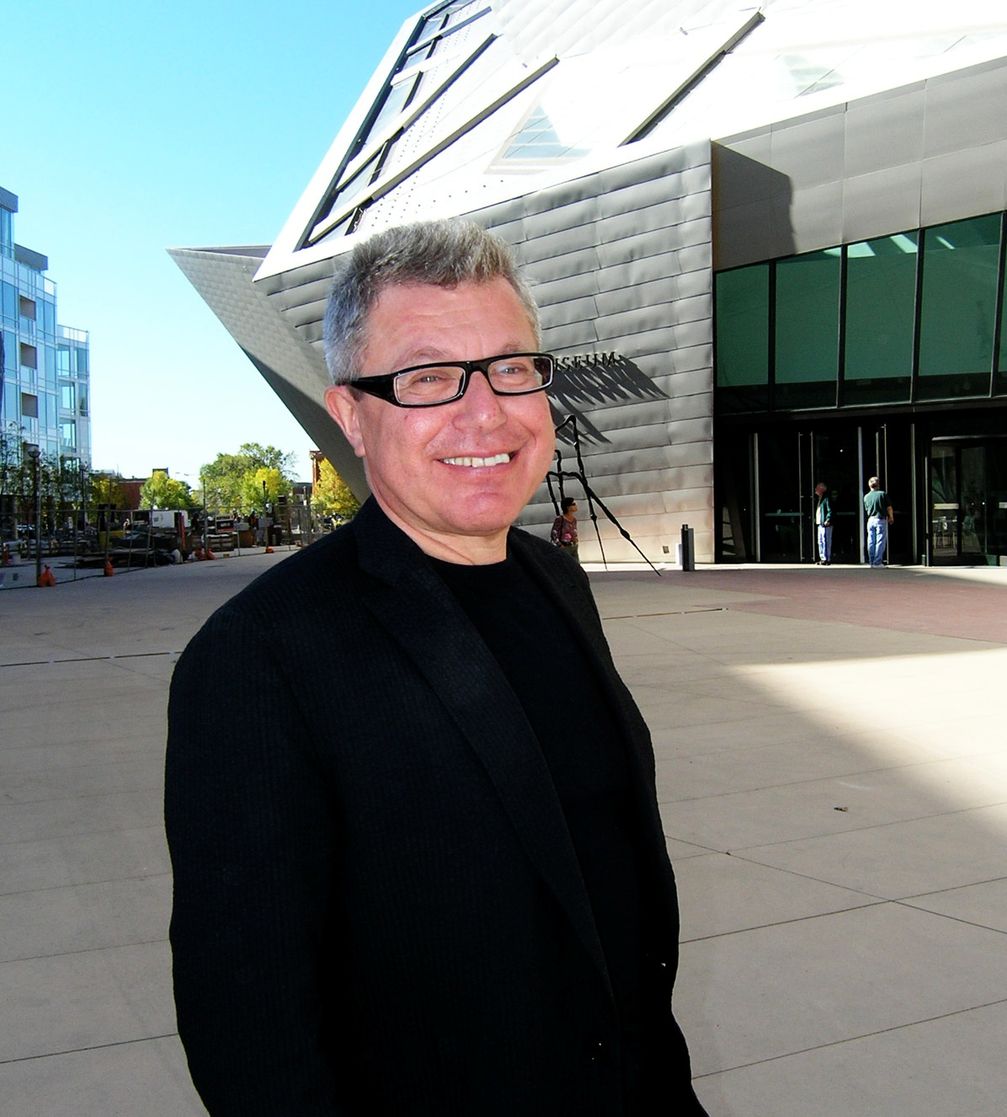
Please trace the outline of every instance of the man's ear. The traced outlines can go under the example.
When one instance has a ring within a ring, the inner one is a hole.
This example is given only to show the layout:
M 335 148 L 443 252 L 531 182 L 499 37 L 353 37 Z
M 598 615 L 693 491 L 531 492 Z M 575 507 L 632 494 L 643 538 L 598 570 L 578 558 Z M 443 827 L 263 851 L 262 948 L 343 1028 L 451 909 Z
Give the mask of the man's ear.
M 326 408 L 331 417 L 340 427 L 357 456 L 363 458 L 367 455 L 358 415 L 358 400 L 347 385 L 328 386 L 324 394 Z

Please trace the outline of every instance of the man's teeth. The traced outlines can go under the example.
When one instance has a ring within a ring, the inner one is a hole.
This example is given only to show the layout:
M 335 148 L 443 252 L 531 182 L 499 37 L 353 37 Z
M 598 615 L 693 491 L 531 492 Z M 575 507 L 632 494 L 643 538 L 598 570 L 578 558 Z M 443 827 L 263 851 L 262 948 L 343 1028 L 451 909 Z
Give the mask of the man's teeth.
M 510 462 L 510 454 L 506 453 L 501 453 L 490 457 L 483 458 L 479 457 L 456 457 L 443 459 L 445 464 L 475 468 L 482 468 Z

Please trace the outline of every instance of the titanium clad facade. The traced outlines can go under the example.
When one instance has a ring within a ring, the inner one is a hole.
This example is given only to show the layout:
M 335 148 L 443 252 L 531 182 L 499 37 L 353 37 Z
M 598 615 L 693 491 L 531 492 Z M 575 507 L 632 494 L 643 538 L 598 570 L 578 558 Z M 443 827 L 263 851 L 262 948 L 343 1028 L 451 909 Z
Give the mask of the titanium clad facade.
M 475 216 L 513 245 L 540 303 L 546 348 L 569 360 L 551 395 L 559 436 L 562 472 L 577 471 L 570 416 L 575 418 L 587 483 L 652 562 L 673 556 L 683 522 L 694 526 L 697 554 L 712 553 L 712 259 L 708 145 L 702 144 L 610 170 L 494 207 Z M 631 561 L 639 555 L 598 510 L 605 556 L 614 561 Z M 578 479 L 565 478 L 566 491 L 581 500 L 585 552 L 600 555 Z M 547 487 L 542 487 L 523 518 L 530 525 L 550 523 L 554 514 Z

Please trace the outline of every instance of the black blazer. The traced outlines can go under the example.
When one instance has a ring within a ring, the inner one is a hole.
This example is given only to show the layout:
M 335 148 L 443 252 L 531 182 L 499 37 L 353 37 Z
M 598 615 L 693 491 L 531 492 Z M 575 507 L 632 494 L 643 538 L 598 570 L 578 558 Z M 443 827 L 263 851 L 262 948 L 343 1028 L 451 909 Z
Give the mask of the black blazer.
M 520 704 L 482 640 L 417 547 L 370 501 L 349 526 L 273 568 L 216 612 L 180 657 L 171 686 L 166 777 L 166 825 L 175 876 L 171 934 L 178 1025 L 194 1081 L 212 1115 L 420 1115 L 432 1117 L 548 1117 L 623 1114 L 618 1023 L 604 959 L 579 867 L 547 766 Z M 565 554 L 516 529 L 508 545 L 561 607 L 599 669 L 630 748 L 648 859 L 642 870 L 661 934 L 647 961 L 654 998 L 658 1105 L 645 1113 L 702 1113 L 689 1087 L 688 1055 L 669 1008 L 679 935 L 675 891 L 656 804 L 650 738 L 638 710 L 615 671 L 585 575 Z

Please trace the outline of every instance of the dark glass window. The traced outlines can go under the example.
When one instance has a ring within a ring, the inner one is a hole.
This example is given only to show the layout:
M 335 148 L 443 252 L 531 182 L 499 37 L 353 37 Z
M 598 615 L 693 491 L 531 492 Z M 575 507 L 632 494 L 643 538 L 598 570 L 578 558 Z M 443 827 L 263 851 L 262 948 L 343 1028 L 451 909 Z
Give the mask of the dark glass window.
M 844 402 L 851 404 L 904 401 L 909 399 L 912 371 L 918 236 L 915 231 L 849 245 L 847 251 L 844 393 Z
M 838 364 L 840 266 L 840 249 L 827 249 L 778 260 L 776 273 L 775 404 L 777 408 L 793 408 L 835 406 Z
M 994 390 L 997 394 L 1007 394 L 1007 254 L 1005 254 L 1005 269 L 1000 278 L 1002 291 L 1003 291 L 1000 324 L 999 354 L 997 367 L 998 371 L 995 379 Z
M 769 265 L 762 264 L 719 273 L 716 278 L 716 365 L 717 407 L 724 411 L 764 410 L 768 405 L 769 352 Z
M 988 394 L 992 364 L 1001 216 L 989 215 L 926 229 L 923 235 L 923 280 L 918 393 L 921 399 L 939 399 Z

